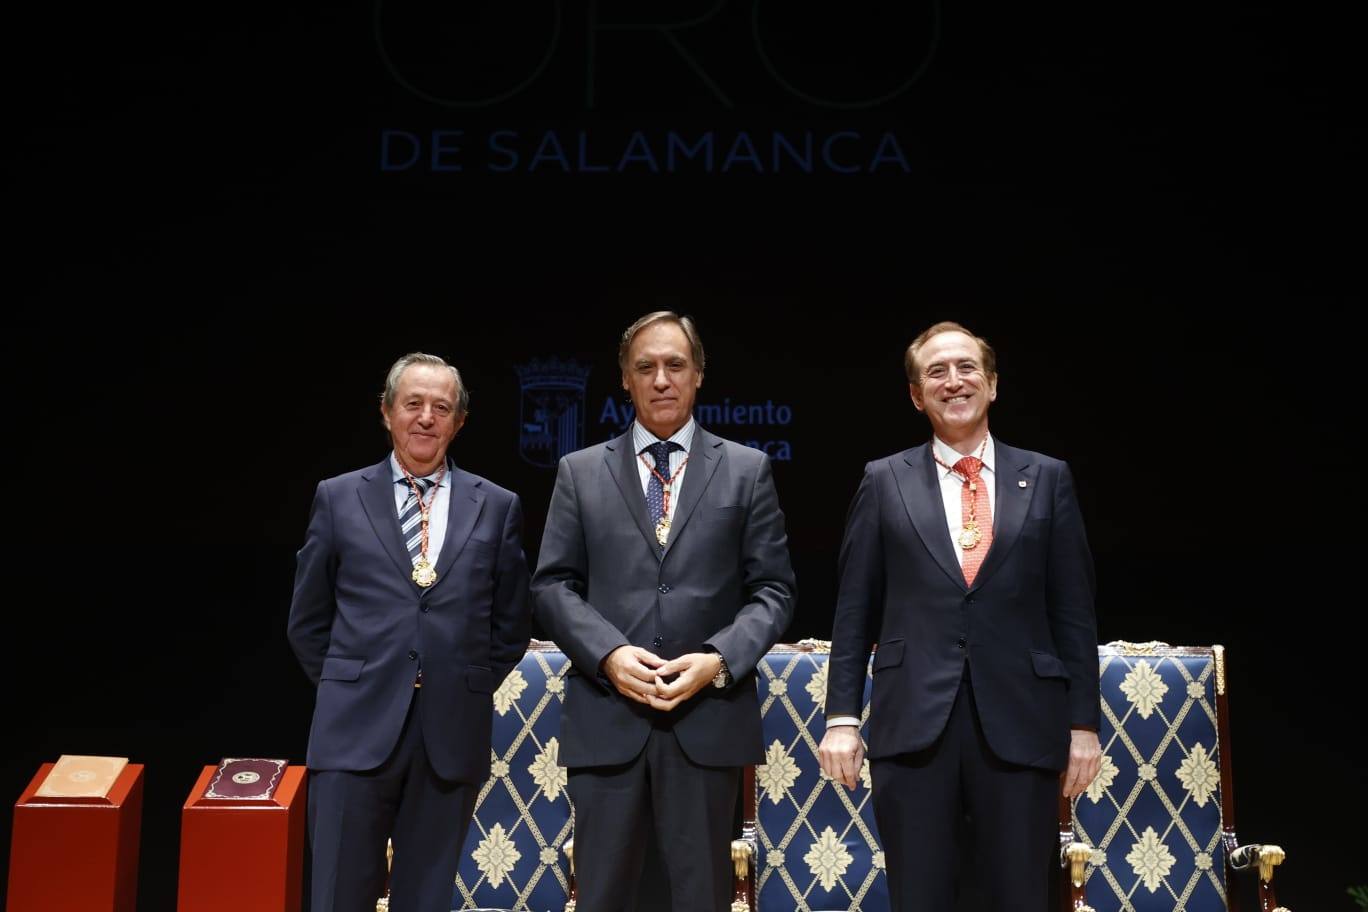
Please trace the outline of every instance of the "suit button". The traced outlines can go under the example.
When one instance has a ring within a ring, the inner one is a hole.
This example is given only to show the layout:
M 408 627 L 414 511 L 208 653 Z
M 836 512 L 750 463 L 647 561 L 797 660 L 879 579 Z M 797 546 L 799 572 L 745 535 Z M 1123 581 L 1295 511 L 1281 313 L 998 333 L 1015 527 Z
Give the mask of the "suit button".
M 658 587 L 658 591 L 663 594 L 668 594 L 671 590 L 671 586 L 663 584 Z
M 956 644 L 959 648 L 963 649 L 967 647 L 967 640 L 965 637 L 961 637 L 957 640 Z
M 420 608 L 421 612 L 425 613 L 429 612 L 431 608 L 430 604 L 426 603 L 421 603 Z
M 414 650 L 410 650 L 408 653 L 408 658 L 411 660 L 416 660 L 418 657 L 418 653 Z
M 658 635 L 653 638 L 652 643 L 655 648 L 660 648 L 663 644 L 663 638 Z

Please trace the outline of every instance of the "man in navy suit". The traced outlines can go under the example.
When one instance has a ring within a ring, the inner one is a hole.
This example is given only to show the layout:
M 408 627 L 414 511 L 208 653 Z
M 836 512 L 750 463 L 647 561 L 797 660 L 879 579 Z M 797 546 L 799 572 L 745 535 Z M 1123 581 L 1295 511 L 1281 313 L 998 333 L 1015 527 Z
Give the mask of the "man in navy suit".
M 413 353 L 400 358 L 389 371 L 380 408 L 394 448 L 379 464 L 320 482 L 298 564 L 288 629 L 290 643 L 317 692 L 308 752 L 313 912 L 373 912 L 386 881 L 386 840 L 394 845 L 389 901 L 394 912 L 447 912 L 451 907 L 454 878 L 478 790 L 489 774 L 493 691 L 523 654 L 529 639 L 528 571 L 521 544 L 522 507 L 515 494 L 454 466 L 446 450 L 466 419 L 469 397 L 457 370 L 431 354 Z
M 715 436 L 696 424 L 691 413 L 705 364 L 701 341 L 691 319 L 662 311 L 644 315 L 624 332 L 618 352 L 624 388 L 631 394 L 636 416 L 631 428 L 617 439 L 565 456 L 560 463 L 533 585 L 536 618 L 572 661 L 562 719 L 560 761 L 569 768 L 569 793 L 575 808 L 576 869 L 579 907 L 590 912 L 632 912 L 651 831 L 662 848 L 673 912 L 717 912 L 728 908 L 732 867 L 729 848 L 742 765 L 764 761 L 754 667 L 792 619 L 795 586 L 782 514 L 766 454 Z
M 927 444 L 869 463 L 849 511 L 841 553 L 827 701 L 827 730 L 820 747 L 821 767 L 835 780 L 854 788 L 864 759 L 859 720 L 870 645 L 876 644 L 868 735 L 874 809 L 885 854 L 892 906 L 899 912 L 945 912 L 956 906 L 957 824 L 967 812 L 971 820 L 975 880 L 986 889 L 992 910 L 1045 912 L 1058 790 L 1071 797 L 1083 792 L 1100 767 L 1099 709 L 1093 567 L 1070 471 L 1062 461 L 1006 445 L 989 435 L 987 414 L 997 390 L 996 358 L 991 346 L 956 323 L 938 323 L 915 338 L 904 357 L 912 401 L 930 420 L 935 437 Z

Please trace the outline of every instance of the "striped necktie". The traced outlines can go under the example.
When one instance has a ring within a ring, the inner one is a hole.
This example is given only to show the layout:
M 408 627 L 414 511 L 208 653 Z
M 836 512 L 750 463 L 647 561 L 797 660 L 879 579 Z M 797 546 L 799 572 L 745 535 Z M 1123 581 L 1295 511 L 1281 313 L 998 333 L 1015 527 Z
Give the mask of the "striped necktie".
M 414 494 L 411 487 L 409 493 L 400 510 L 400 520 L 401 532 L 412 561 L 416 564 L 422 555 L 423 540 L 421 518 L 421 511 L 418 498 Z M 434 482 L 430 477 L 414 479 L 424 501 Z M 396 483 L 408 486 L 406 478 L 399 478 Z

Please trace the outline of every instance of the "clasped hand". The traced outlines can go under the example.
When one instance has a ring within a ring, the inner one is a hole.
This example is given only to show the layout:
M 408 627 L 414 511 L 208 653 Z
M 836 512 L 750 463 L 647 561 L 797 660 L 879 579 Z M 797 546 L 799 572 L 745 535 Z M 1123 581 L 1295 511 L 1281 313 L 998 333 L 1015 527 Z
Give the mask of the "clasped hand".
M 716 653 L 690 653 L 668 661 L 641 647 L 624 645 L 611 652 L 602 662 L 602 671 L 619 693 L 632 700 L 662 711 L 672 710 L 709 684 L 722 665 Z

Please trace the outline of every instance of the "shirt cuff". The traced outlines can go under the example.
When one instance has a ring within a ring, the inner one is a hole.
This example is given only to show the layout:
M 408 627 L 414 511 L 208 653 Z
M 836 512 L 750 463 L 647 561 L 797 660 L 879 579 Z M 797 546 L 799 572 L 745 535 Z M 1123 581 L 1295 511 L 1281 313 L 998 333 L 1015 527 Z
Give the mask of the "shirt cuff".
M 845 726 L 851 726 L 859 728 L 861 724 L 857 717 L 849 716 L 834 716 L 826 719 L 826 728 L 830 729 L 834 727 Z

